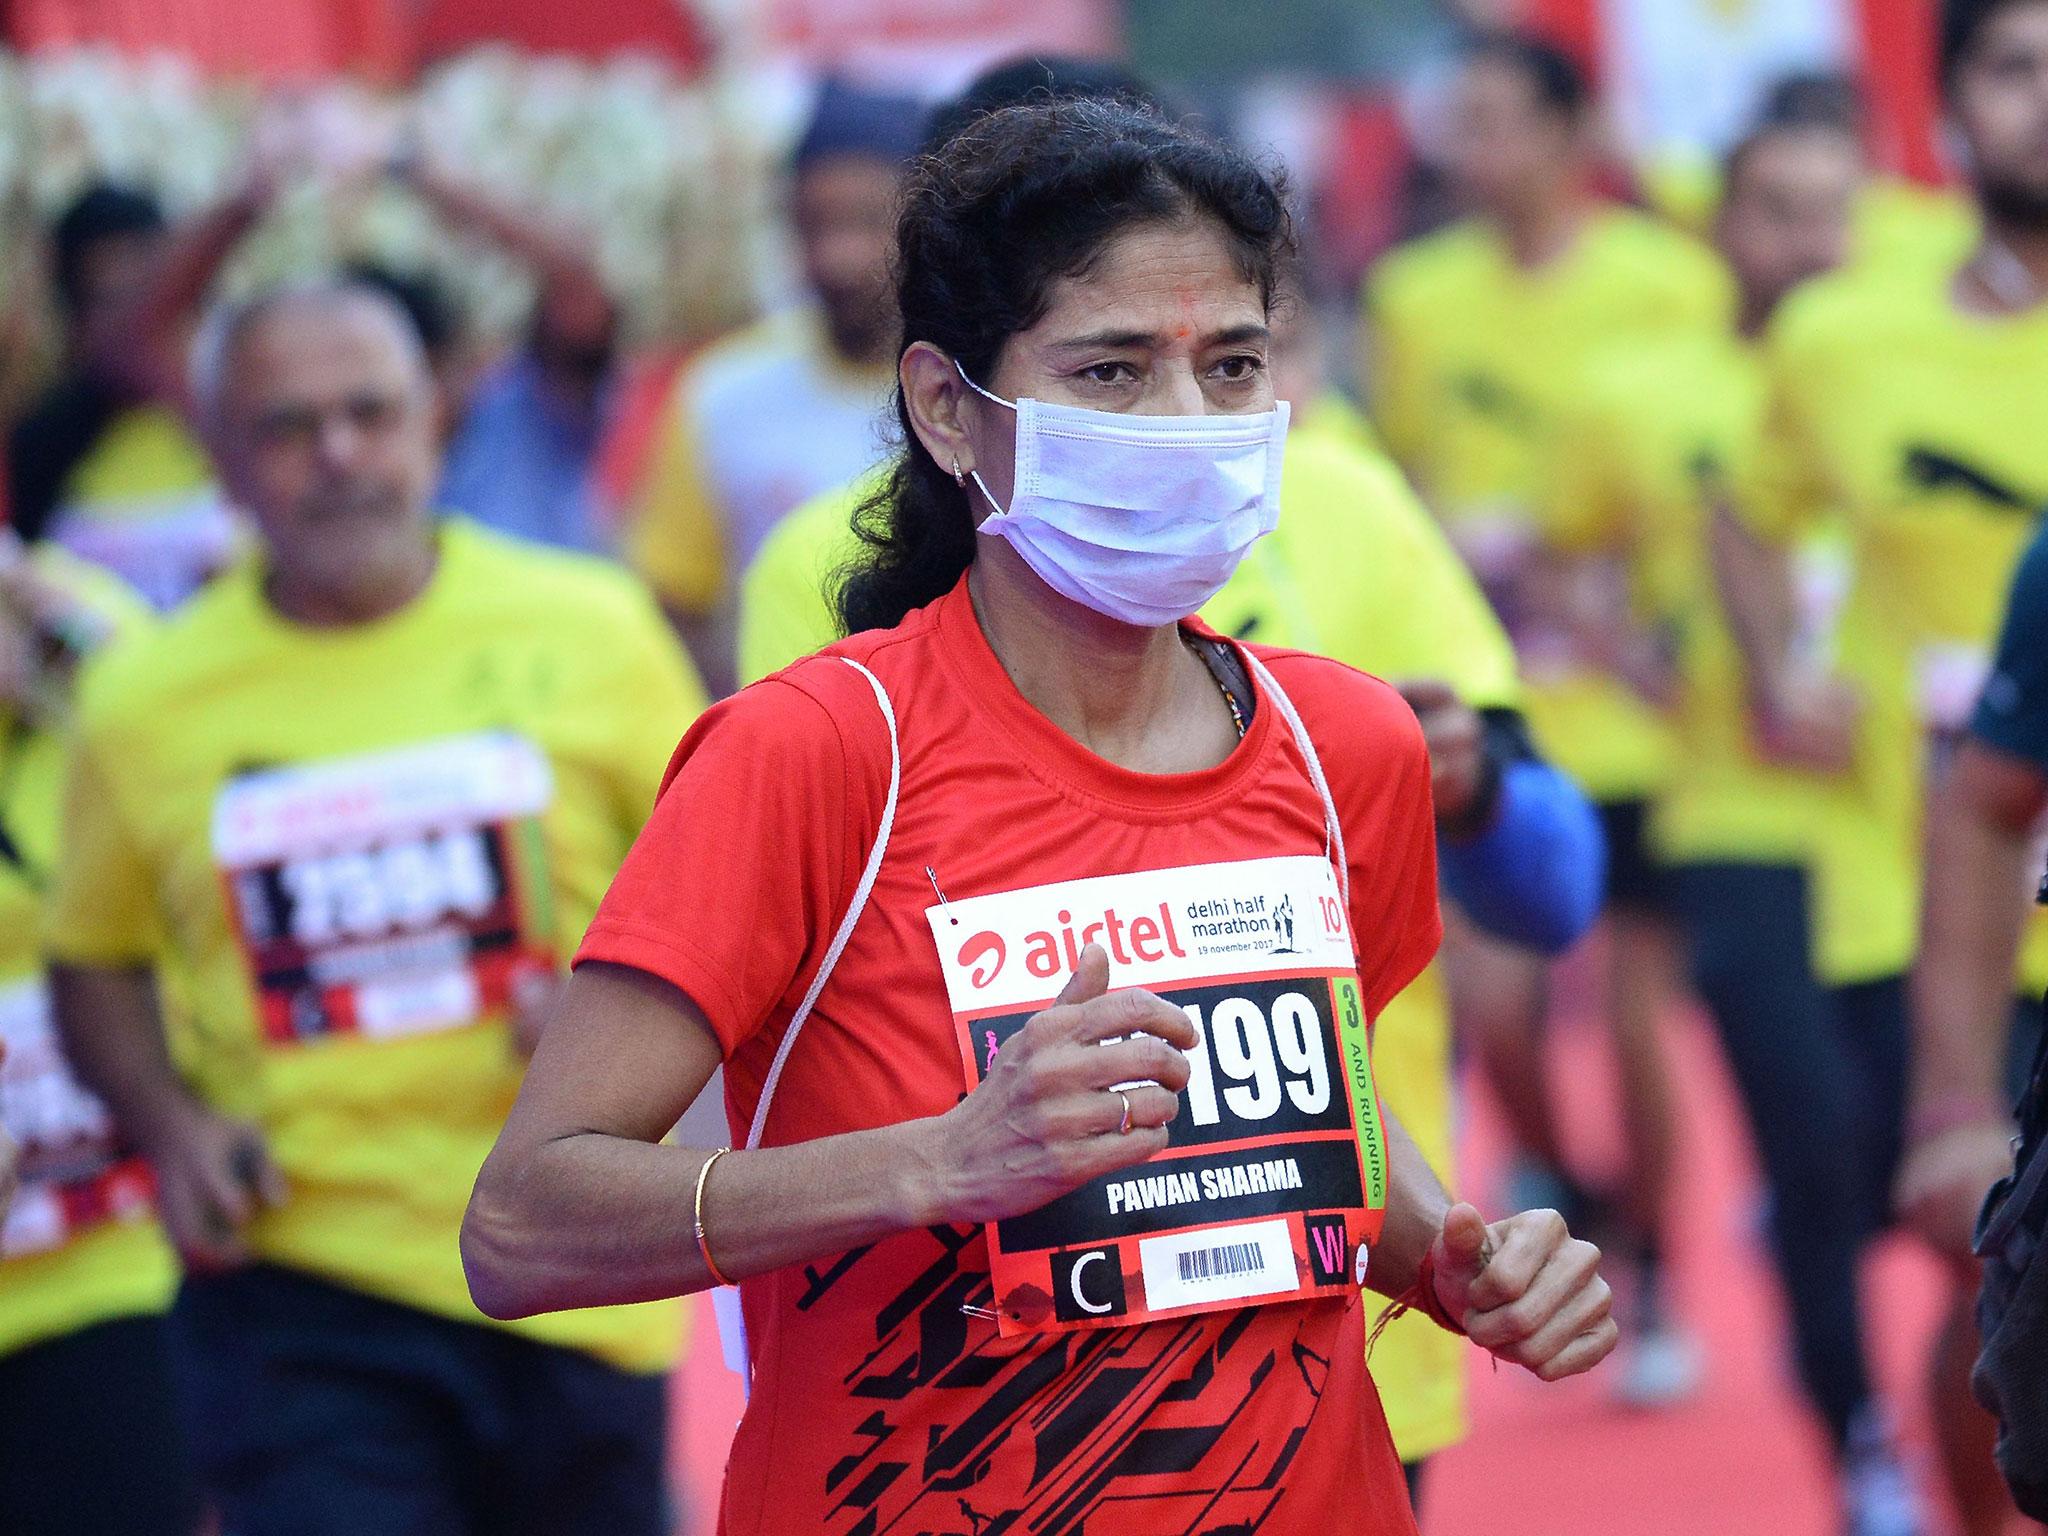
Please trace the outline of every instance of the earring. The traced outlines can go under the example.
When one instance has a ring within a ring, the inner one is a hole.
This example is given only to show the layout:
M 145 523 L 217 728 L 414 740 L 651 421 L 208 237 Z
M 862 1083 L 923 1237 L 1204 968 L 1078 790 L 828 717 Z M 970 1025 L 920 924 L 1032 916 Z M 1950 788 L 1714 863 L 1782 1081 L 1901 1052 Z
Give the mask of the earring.
M 957 457 L 952 460 L 951 471 L 952 477 L 958 486 L 964 487 L 966 477 L 960 466 Z

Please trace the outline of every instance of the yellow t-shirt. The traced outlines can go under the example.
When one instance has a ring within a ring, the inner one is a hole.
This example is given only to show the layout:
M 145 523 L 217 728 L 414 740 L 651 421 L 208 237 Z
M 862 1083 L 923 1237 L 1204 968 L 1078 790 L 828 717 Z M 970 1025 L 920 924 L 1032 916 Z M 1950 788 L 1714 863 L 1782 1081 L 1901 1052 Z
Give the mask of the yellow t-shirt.
M 1591 214 L 1569 252 L 1533 273 L 1517 268 L 1500 237 L 1479 223 L 1464 223 L 1399 249 L 1384 261 L 1368 286 L 1366 304 L 1374 354 L 1374 413 L 1384 438 L 1484 582 L 1504 597 L 1507 575 L 1549 541 L 1544 519 L 1558 423 L 1576 397 L 1589 361 L 1617 341 L 1725 325 L 1730 311 L 1729 279 L 1712 253 L 1668 225 L 1624 209 L 1604 208 Z M 1660 719 L 1619 682 L 1587 670 L 1547 624 L 1502 605 L 1529 677 L 1530 721 L 1545 749 L 1598 800 L 1634 799 L 1654 793 L 1668 771 L 1670 745 Z
M 1981 237 L 1982 220 L 1973 201 L 1955 190 L 1929 187 L 1898 178 L 1878 176 L 1868 182 L 1856 206 L 1853 234 L 1854 256 L 1859 261 L 1904 272 L 1952 272 L 1966 260 Z
M 71 1076 L 53 1032 L 37 937 L 49 875 L 56 865 L 64 755 L 60 734 L 13 717 L 0 726 L 0 822 L 14 856 L 0 858 L 0 1035 L 8 1049 L 0 1070 L 0 1123 L 23 1151 L 23 1187 L 0 1223 L 0 1356 L 102 1322 L 163 1311 L 174 1287 L 175 1262 L 151 1211 L 147 1170 L 119 1150 L 103 1105 Z M 73 592 L 97 621 L 120 629 L 147 623 L 147 609 L 114 578 L 45 546 L 33 556 L 40 574 Z
M 1620 347 L 1588 368 L 1584 391 L 1560 425 L 1548 523 L 1560 548 L 1618 559 L 1627 570 L 1635 621 L 1665 633 L 1672 647 L 1680 692 L 1669 726 L 1682 747 L 1651 817 L 1651 843 L 1666 861 L 1806 862 L 1827 782 L 1767 761 L 1757 749 L 1750 727 L 1742 659 L 1719 599 L 1709 541 L 1712 503 L 1748 477 L 1762 428 L 1766 387 L 1761 358 L 1732 334 L 1701 331 Z
M 452 518 L 441 527 L 439 565 L 426 592 L 392 617 L 348 629 L 314 630 L 286 622 L 265 601 L 255 560 L 231 570 L 142 644 L 117 644 L 88 667 L 80 685 L 62 861 L 46 926 L 46 952 L 65 964 L 114 966 L 154 962 L 191 1013 L 172 1041 L 187 1079 L 209 1104 L 262 1126 L 291 1196 L 250 1228 L 259 1257 L 430 1312 L 479 1323 L 458 1261 L 457 1234 L 470 1189 L 521 1081 L 509 1027 L 513 1000 L 564 964 L 644 818 L 674 745 L 706 698 L 653 604 L 629 577 L 589 559 L 540 550 Z M 665 1367 L 678 1341 L 679 1312 L 667 1304 L 560 1314 L 511 1325 L 530 1338 L 583 1349 L 631 1370 Z
M 1283 469 L 1280 528 L 1257 546 L 1201 616 L 1222 632 L 1270 644 L 1310 649 L 1393 679 L 1433 678 L 1450 684 L 1473 707 L 1517 707 L 1520 694 L 1513 652 L 1478 587 L 1390 461 L 1361 452 L 1342 415 L 1317 405 L 1290 436 Z M 848 517 L 872 479 L 802 507 L 771 536 L 741 585 L 740 653 L 743 680 L 757 680 L 838 637 L 821 583 L 858 552 Z M 1450 1177 L 1453 1151 L 1449 1013 L 1440 975 L 1434 966 L 1384 1009 L 1375 1031 L 1375 1074 L 1383 1095 L 1435 1168 Z M 1374 1351 L 1372 1368 L 1400 1455 L 1415 1460 L 1457 1442 L 1465 1432 L 1462 1343 L 1425 1319 L 1409 1316 L 1391 1326 Z
M 1864 694 L 1865 711 L 1852 783 L 1832 798 L 1820 840 L 1819 964 L 1825 979 L 1842 984 L 1896 974 L 1909 967 L 1917 945 L 1921 814 L 1929 734 L 1961 728 L 1984 680 L 2009 580 L 2048 491 L 2048 306 L 2009 320 L 1971 317 L 1954 307 L 1950 273 L 1922 267 L 1846 273 L 1810 286 L 1790 301 L 1768 338 L 1771 392 L 1766 439 L 1745 512 L 1766 535 L 1790 540 L 1819 521 L 1838 520 L 1845 536 L 1851 583 L 1833 641 L 1837 666 Z M 2024 970 L 2030 982 L 2046 974 L 2048 927 L 2037 924 Z
M 1673 225 L 1702 240 L 1708 240 L 1723 190 L 1720 167 L 1711 155 L 1693 146 L 1667 146 L 1642 159 L 1637 168 L 1637 182 L 1646 207 Z

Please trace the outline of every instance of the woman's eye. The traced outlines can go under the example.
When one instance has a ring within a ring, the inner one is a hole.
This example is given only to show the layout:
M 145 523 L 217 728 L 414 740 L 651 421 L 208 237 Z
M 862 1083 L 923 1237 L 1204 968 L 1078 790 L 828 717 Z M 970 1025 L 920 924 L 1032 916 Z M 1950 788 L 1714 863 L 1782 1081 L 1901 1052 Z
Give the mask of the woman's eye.
M 1091 365 L 1081 371 L 1081 376 L 1092 382 L 1104 384 L 1113 384 L 1136 378 L 1135 370 L 1126 362 L 1113 361 Z

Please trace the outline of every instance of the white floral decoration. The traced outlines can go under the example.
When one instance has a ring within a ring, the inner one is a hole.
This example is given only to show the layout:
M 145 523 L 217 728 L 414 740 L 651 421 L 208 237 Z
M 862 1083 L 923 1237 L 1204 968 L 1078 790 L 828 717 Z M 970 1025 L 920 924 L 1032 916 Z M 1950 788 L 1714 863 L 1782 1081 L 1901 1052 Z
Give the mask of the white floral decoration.
M 479 329 L 509 334 L 528 310 L 531 279 L 499 251 L 449 234 L 415 198 L 386 182 L 340 196 L 336 170 L 409 130 L 445 169 L 583 234 L 642 337 L 705 336 L 741 320 L 782 284 L 788 266 L 775 216 L 787 114 L 762 111 L 762 81 L 732 68 L 686 83 L 655 59 L 624 57 L 601 65 L 486 46 L 451 59 L 403 94 L 379 94 L 343 79 L 267 101 L 253 88 L 210 82 L 170 55 L 137 61 L 100 48 L 0 59 L 0 201 L 14 223 L 51 218 L 89 181 L 123 180 L 154 189 L 176 216 L 197 212 L 235 189 L 260 138 L 276 130 L 296 136 L 295 174 L 271 214 L 238 253 L 227 280 L 233 290 L 361 257 L 426 271 L 455 294 Z

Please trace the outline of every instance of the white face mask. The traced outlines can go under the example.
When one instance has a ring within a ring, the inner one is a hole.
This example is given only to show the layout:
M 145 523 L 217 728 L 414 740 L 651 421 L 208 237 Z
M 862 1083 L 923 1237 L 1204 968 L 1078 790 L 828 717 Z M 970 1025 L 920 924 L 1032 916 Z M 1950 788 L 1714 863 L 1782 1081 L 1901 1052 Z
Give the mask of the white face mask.
M 1290 406 L 1249 415 L 1153 416 L 1100 411 L 1033 400 L 1007 401 L 976 385 L 955 362 L 969 388 L 1017 414 L 1014 487 L 1010 508 L 999 507 L 976 471 L 972 479 L 994 510 L 977 532 L 1006 539 L 1037 576 L 1061 595 L 1118 621 L 1147 628 L 1173 623 L 1196 612 L 1223 587 L 1254 543 L 1278 526 L 1280 477 Z

